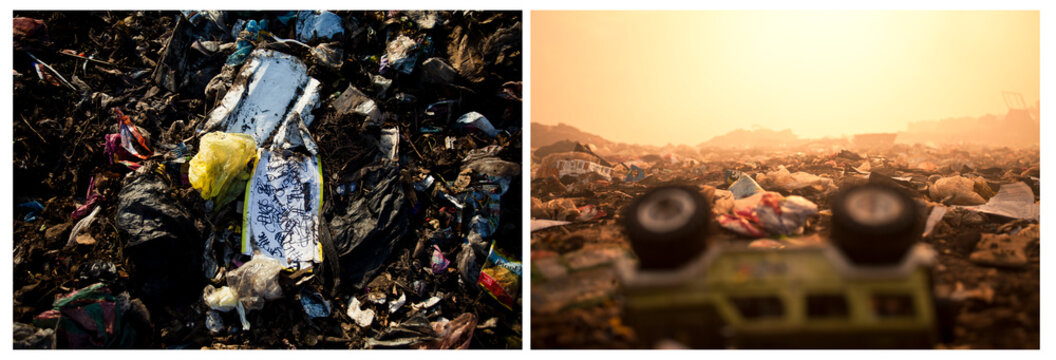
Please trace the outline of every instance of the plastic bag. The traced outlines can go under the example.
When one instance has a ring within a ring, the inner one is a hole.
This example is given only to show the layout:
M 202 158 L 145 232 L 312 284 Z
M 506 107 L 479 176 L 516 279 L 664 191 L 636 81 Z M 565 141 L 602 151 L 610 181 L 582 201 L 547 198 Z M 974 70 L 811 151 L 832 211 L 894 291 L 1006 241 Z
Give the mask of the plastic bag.
M 818 212 L 817 205 L 802 197 L 798 196 L 784 197 L 775 192 L 762 192 L 743 199 L 736 200 L 731 214 L 722 214 L 718 216 L 717 220 L 722 227 L 742 235 L 756 238 L 765 237 L 771 234 L 776 235 L 793 235 L 802 234 L 804 225 L 807 219 Z
M 764 189 L 749 176 L 742 176 L 728 188 L 733 195 L 735 199 L 740 199 L 756 194 Z
M 630 165 L 629 171 L 625 178 L 624 177 L 624 182 L 636 182 L 641 180 L 645 178 L 644 170 L 639 167 L 635 165 Z
M 933 201 L 942 201 L 948 199 L 948 204 L 957 205 L 981 205 L 986 203 L 986 199 L 975 191 L 976 186 L 976 182 L 971 179 L 960 176 L 952 176 L 939 179 L 929 188 L 929 195 Z M 987 185 L 986 190 L 990 190 Z
M 143 329 L 135 327 L 136 322 L 130 318 L 137 316 L 127 295 L 114 295 L 104 283 L 97 283 L 58 297 L 52 304 L 52 308 L 34 317 L 34 326 L 55 329 L 56 348 L 86 349 L 91 348 L 130 348 L 136 346 L 141 340 Z
M 450 261 L 445 258 L 441 250 L 437 245 L 433 245 L 433 252 L 431 258 L 431 268 L 434 274 L 440 274 L 447 268 L 450 263 Z
M 835 187 L 832 180 L 804 172 L 790 173 L 782 164 L 777 170 L 763 174 L 759 174 L 756 179 L 759 185 L 767 189 L 786 190 L 794 190 L 810 186 L 819 187 L 822 192 Z
M 479 113 L 475 112 L 469 112 L 457 119 L 457 123 L 462 125 L 470 129 L 476 129 L 494 138 L 499 132 L 486 117 Z
M 468 349 L 471 343 L 472 338 L 477 325 L 477 317 L 472 313 L 464 313 L 452 320 L 442 320 L 434 322 L 430 324 L 441 339 L 429 343 L 423 348 L 432 349 Z
M 232 287 L 225 286 L 218 289 L 208 284 L 203 290 L 203 299 L 208 307 L 216 311 L 210 311 L 207 320 L 207 326 L 211 332 L 219 332 L 222 327 L 222 321 L 217 311 L 227 312 L 233 309 L 237 310 L 243 330 L 248 330 L 252 327 L 246 318 L 246 310 L 239 298 L 238 294 Z
M 516 300 L 519 295 L 520 285 L 520 280 L 522 272 L 522 262 L 511 260 L 510 256 L 506 254 L 500 249 L 496 248 L 494 243 L 492 243 L 489 255 L 480 273 L 478 283 L 494 298 L 507 308 L 512 310 Z
M 257 310 L 262 308 L 265 301 L 277 299 L 282 296 L 282 290 L 278 282 L 278 274 L 282 268 L 281 264 L 277 260 L 261 255 L 255 255 L 253 259 L 236 269 L 229 272 L 226 278 L 228 285 L 239 295 L 239 299 L 246 310 Z
M 415 63 L 417 62 L 417 52 L 413 51 L 417 48 L 417 42 L 404 35 L 400 35 L 386 45 L 386 53 L 382 58 L 382 68 L 389 67 L 405 74 L 409 74 L 413 71 Z
M 348 307 L 347 314 L 350 318 L 354 320 L 357 325 L 364 328 L 370 326 L 373 321 L 375 314 L 374 309 L 361 309 L 359 299 L 353 296 L 350 300 Z
M 328 11 L 301 11 L 297 13 L 296 31 L 298 39 L 303 42 L 308 42 L 316 40 L 329 40 L 338 35 L 344 34 L 341 18 L 337 15 Z
M 565 198 L 554 199 L 544 203 L 537 198 L 532 198 L 531 215 L 534 218 L 571 221 L 579 218 L 581 214 L 579 209 L 572 200 Z
M 212 132 L 201 137 L 199 151 L 189 162 L 189 181 L 194 188 L 200 191 L 203 199 L 210 199 L 217 198 L 215 208 L 219 208 L 232 200 L 240 194 L 251 174 L 251 167 L 246 165 L 257 156 L 257 146 L 251 135 L 234 133 Z
M 215 310 L 226 312 L 236 308 L 238 303 L 238 295 L 231 287 L 225 286 L 218 289 L 211 285 L 207 285 L 203 290 L 203 298 L 207 306 Z

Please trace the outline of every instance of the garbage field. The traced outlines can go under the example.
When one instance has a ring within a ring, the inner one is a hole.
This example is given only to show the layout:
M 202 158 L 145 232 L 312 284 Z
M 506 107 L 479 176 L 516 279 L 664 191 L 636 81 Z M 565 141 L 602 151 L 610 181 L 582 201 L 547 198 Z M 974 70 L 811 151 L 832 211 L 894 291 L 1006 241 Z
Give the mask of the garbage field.
M 958 145 L 889 144 L 865 148 L 818 142 L 795 147 L 706 148 L 677 151 L 658 149 L 634 152 L 574 143 L 533 148 L 531 194 L 532 348 L 869 348 L 873 347 L 980 348 L 1039 348 L 1040 311 L 1039 149 Z
M 522 174 L 522 20 L 519 12 L 432 11 L 14 11 L 13 92 L 13 307 L 15 348 L 299 349 L 308 348 L 521 349 Z

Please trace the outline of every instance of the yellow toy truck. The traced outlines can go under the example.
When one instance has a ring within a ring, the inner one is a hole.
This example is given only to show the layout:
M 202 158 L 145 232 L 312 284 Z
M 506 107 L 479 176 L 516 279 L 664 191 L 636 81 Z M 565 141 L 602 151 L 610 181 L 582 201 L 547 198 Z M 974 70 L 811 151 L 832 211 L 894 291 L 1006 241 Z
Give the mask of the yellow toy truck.
M 832 235 L 816 245 L 779 249 L 749 247 L 745 241 L 713 239 L 710 203 L 696 188 L 677 186 L 658 187 L 639 198 L 627 208 L 622 218 L 638 260 L 624 259 L 616 265 L 624 305 L 624 318 L 643 346 L 652 346 L 663 340 L 672 340 L 691 348 L 929 348 L 952 333 L 947 326 L 942 333 L 938 324 L 948 322 L 951 310 L 934 296 L 930 270 L 936 258 L 930 246 L 919 242 L 923 222 L 917 203 L 898 187 L 872 184 L 844 189 L 834 197 Z

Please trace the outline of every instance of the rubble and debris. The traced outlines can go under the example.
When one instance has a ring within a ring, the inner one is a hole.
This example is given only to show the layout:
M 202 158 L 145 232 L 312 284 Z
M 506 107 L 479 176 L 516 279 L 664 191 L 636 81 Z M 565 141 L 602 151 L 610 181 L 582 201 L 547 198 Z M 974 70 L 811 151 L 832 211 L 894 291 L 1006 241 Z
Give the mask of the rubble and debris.
M 521 11 L 153 11 L 15 12 L 14 70 L 14 184 L 16 209 L 14 255 L 14 321 L 24 325 L 53 307 L 54 296 L 98 283 L 142 301 L 149 315 L 136 324 L 138 348 L 359 348 L 382 347 L 521 348 L 521 312 L 492 299 L 477 282 L 491 245 L 521 259 L 521 98 Z M 17 347 L 95 347 L 33 324 L 40 331 L 18 330 Z M 476 329 L 476 319 L 494 319 L 490 328 Z M 464 125 L 456 121 L 463 113 L 480 116 Z M 427 250 L 422 258 L 410 254 L 418 242 Z M 438 262 L 434 273 L 429 253 L 436 250 Z M 507 289 L 516 302 L 521 292 Z
M 707 226 L 709 241 L 768 251 L 781 251 L 828 242 L 835 228 L 831 199 L 840 190 L 867 184 L 883 185 L 906 191 L 919 211 L 920 232 L 928 231 L 921 240 L 935 248 L 937 263 L 932 271 L 937 289 L 944 288 L 953 300 L 968 302 L 954 316 L 954 338 L 940 347 L 1001 348 L 1027 348 L 1038 347 L 1040 251 L 1038 226 L 1040 158 L 1037 147 L 985 147 L 970 145 L 933 146 L 897 144 L 858 147 L 848 141 L 767 138 L 774 131 L 738 132 L 745 136 L 725 147 L 707 144 L 669 159 L 661 155 L 676 152 L 674 146 L 666 147 L 613 143 L 562 124 L 555 128 L 533 125 L 533 137 L 539 134 L 549 140 L 532 150 L 531 278 L 532 348 L 623 348 L 653 345 L 638 343 L 639 334 L 623 325 L 626 300 L 616 293 L 616 274 L 611 259 L 629 256 L 644 260 L 633 248 L 625 227 L 618 225 L 633 200 L 655 188 L 679 185 L 706 195 L 717 224 Z M 966 190 L 978 197 L 975 205 L 961 205 L 948 195 L 931 194 L 939 180 L 957 177 L 965 178 Z M 603 166 L 599 157 L 616 167 L 641 168 L 641 180 L 627 181 L 628 171 L 620 169 L 618 178 L 601 176 L 592 170 Z M 592 206 L 618 215 L 589 222 L 576 222 L 580 207 Z M 594 155 L 573 151 L 578 140 L 594 142 Z M 559 160 L 571 163 L 562 174 Z M 995 332 L 1007 333 L 1009 337 L 993 338 Z M 780 139 L 786 143 L 765 148 Z M 755 132 L 763 137 L 750 139 Z
M 14 349 L 45 349 L 54 348 L 55 336 L 54 329 L 49 329 L 39 328 L 33 325 L 15 322 L 13 330 L 14 344 Z

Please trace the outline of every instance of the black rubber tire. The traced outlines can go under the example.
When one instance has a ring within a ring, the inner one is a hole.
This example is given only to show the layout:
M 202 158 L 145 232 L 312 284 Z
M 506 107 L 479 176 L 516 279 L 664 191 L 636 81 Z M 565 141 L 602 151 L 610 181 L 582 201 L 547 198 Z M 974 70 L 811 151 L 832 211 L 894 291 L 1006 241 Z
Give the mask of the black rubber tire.
M 709 200 L 695 188 L 687 186 L 664 186 L 653 189 L 635 200 L 623 213 L 622 220 L 629 236 L 632 249 L 639 257 L 639 269 L 673 269 L 681 267 L 690 260 L 700 255 L 706 248 L 706 241 L 709 231 L 712 214 Z M 655 211 L 672 211 L 666 214 L 659 214 Z M 648 212 L 652 209 L 653 218 L 648 218 Z
M 884 184 L 863 184 L 844 189 L 837 194 L 832 202 L 832 230 L 831 241 L 852 261 L 857 264 L 878 265 L 897 263 L 901 261 L 913 244 L 920 240 L 923 229 L 923 220 L 920 216 L 921 212 L 916 203 L 902 188 Z M 874 191 L 892 195 L 902 211 L 888 220 L 870 224 L 856 220 L 849 207 L 848 201 L 854 196 L 860 196 L 865 192 Z

